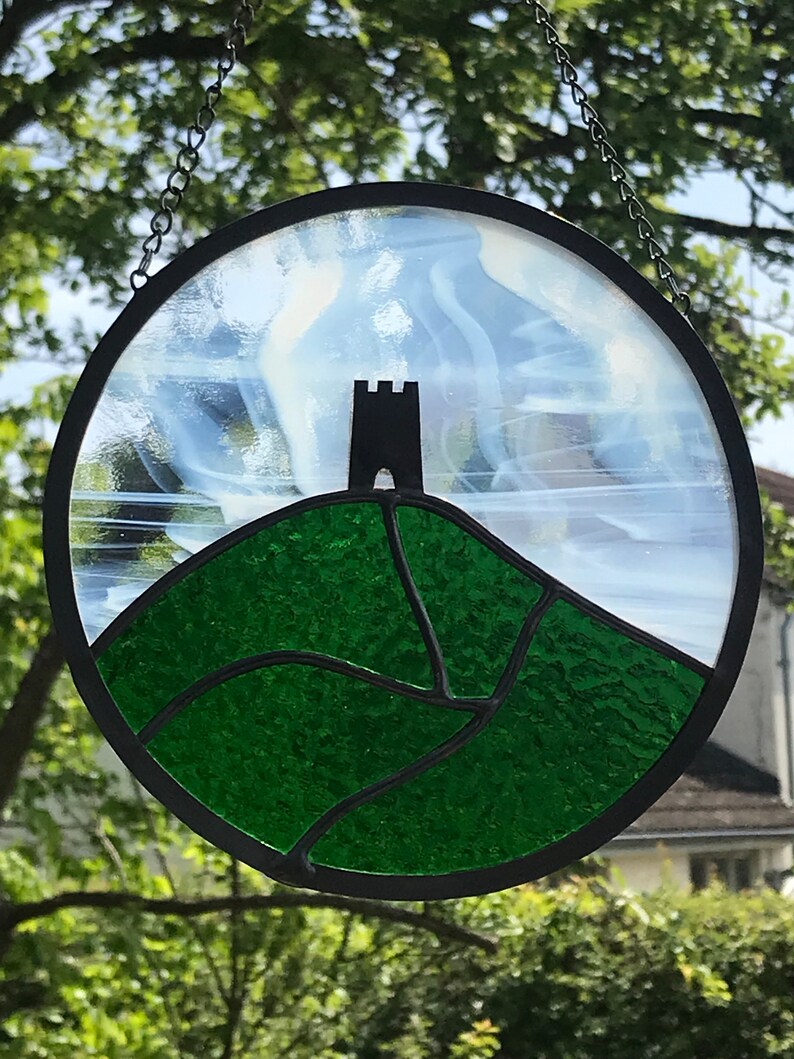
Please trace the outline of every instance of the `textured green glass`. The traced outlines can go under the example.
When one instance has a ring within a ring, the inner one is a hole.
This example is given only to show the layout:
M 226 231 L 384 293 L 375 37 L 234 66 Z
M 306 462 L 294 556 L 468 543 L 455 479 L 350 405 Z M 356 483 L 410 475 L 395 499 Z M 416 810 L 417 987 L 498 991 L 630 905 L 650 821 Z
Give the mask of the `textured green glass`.
M 98 663 L 101 674 L 129 725 L 138 730 L 177 693 L 212 671 L 241 658 L 279 649 L 324 653 L 418 686 L 430 687 L 432 678 L 425 646 L 392 562 L 379 503 L 331 504 L 282 521 L 237 544 L 176 583 L 105 650 Z
M 403 505 L 397 509 L 398 524 L 412 574 L 437 636 L 445 658 L 452 694 L 465 697 L 486 697 L 492 694 L 506 664 L 527 614 L 541 596 L 540 587 L 498 556 L 487 546 L 449 521 L 425 509 Z
M 469 714 L 407 700 L 339 674 L 297 666 L 279 666 L 238 676 L 201 697 L 176 717 L 148 744 L 154 757 L 181 784 L 228 823 L 285 853 L 314 821 L 341 799 L 411 763 L 458 730 L 469 718 Z
M 336 824 L 312 851 L 315 863 L 376 873 L 429 874 L 496 865 L 530 853 L 582 827 L 614 803 L 657 761 L 687 718 L 705 682 L 700 676 L 583 614 L 567 603 L 557 602 L 542 621 L 513 692 L 488 726 L 468 745 L 429 772 L 359 808 Z
M 704 684 L 701 676 L 559 600 L 542 619 L 511 694 L 485 728 L 449 759 L 341 817 L 310 851 L 311 860 L 328 866 L 385 874 L 429 874 L 491 866 L 532 852 L 582 827 L 619 799 L 658 759 L 686 720 Z M 130 624 L 99 660 L 101 673 L 129 723 L 139 729 L 193 682 L 241 658 L 281 650 L 320 652 L 417 688 L 433 685 L 428 652 L 393 561 L 380 503 L 363 501 L 310 509 L 260 531 L 184 577 Z M 167 723 L 147 744 L 154 758 L 186 789 L 226 822 L 285 853 L 317 819 L 345 798 L 413 763 L 472 721 L 472 713 L 424 703 L 347 675 L 284 662 L 231 678 L 197 698 Z M 405 554 L 442 650 L 454 696 L 490 697 L 542 589 L 457 524 L 426 509 L 400 505 L 396 515 Z

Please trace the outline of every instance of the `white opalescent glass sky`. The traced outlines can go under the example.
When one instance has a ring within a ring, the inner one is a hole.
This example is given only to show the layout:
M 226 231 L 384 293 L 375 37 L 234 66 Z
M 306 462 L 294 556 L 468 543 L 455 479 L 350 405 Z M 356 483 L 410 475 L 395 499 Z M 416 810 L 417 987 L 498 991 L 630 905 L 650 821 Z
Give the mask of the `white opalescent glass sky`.
M 457 504 L 525 557 L 607 610 L 710 664 L 721 644 L 734 592 L 736 559 L 734 504 L 724 453 L 704 400 L 686 363 L 662 332 L 627 296 L 592 267 L 549 241 L 498 221 L 432 208 L 398 208 L 341 212 L 260 238 L 214 262 L 166 302 L 130 343 L 111 374 L 86 433 L 74 481 L 71 528 L 73 564 L 81 616 L 92 639 L 157 577 L 232 528 L 302 498 L 346 488 L 353 380 L 419 382 L 425 490 Z

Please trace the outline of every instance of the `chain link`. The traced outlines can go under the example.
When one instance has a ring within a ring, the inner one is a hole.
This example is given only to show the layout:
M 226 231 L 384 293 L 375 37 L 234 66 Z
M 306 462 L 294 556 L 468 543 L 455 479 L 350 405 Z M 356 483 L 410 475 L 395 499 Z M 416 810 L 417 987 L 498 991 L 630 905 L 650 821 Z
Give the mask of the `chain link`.
M 164 238 L 173 228 L 175 214 L 181 204 L 199 162 L 199 153 L 216 118 L 216 108 L 222 94 L 223 85 L 233 69 L 253 23 L 257 0 L 239 0 L 238 10 L 224 43 L 223 53 L 218 62 L 216 80 L 206 88 L 204 99 L 194 122 L 188 129 L 185 143 L 181 146 L 150 224 L 150 233 L 143 242 L 140 262 L 130 275 L 133 292 L 141 289 L 149 279 L 149 269 L 154 258 L 161 250 Z M 681 288 L 673 268 L 667 259 L 646 210 L 608 138 L 607 132 L 581 83 L 569 53 L 564 47 L 549 12 L 539 0 L 523 0 L 532 10 L 537 24 L 541 27 L 559 69 L 562 82 L 569 87 L 574 104 L 579 107 L 583 122 L 609 171 L 611 181 L 616 184 L 621 201 L 626 205 L 629 218 L 636 223 L 639 239 L 644 244 L 661 280 L 670 292 L 673 302 L 685 318 L 691 310 L 691 296 Z
M 150 267 L 154 258 L 161 250 L 164 238 L 172 230 L 176 212 L 180 207 L 200 158 L 199 153 L 216 118 L 216 107 L 222 95 L 223 85 L 233 69 L 252 26 L 258 0 L 239 0 L 238 9 L 231 28 L 224 39 L 223 53 L 217 64 L 216 80 L 205 89 L 204 99 L 194 122 L 188 129 L 185 143 L 181 146 L 150 224 L 150 233 L 142 243 L 142 255 L 139 263 L 130 275 L 130 284 L 134 292 L 140 290 L 148 281 Z
M 541 27 L 559 69 L 562 82 L 569 87 L 573 101 L 580 110 L 583 122 L 609 171 L 612 183 L 616 184 L 621 201 L 626 205 L 629 217 L 636 225 L 640 241 L 644 244 L 661 280 L 669 290 L 673 303 L 687 319 L 692 306 L 691 297 L 680 285 L 673 268 L 666 258 L 664 249 L 656 237 L 655 229 L 648 217 L 645 207 L 638 197 L 636 190 L 629 181 L 627 171 L 618 160 L 616 148 L 609 142 L 607 131 L 590 101 L 588 94 L 579 81 L 578 73 L 567 50 L 560 44 L 560 38 L 549 12 L 538 0 L 523 0 L 533 11 L 536 24 Z

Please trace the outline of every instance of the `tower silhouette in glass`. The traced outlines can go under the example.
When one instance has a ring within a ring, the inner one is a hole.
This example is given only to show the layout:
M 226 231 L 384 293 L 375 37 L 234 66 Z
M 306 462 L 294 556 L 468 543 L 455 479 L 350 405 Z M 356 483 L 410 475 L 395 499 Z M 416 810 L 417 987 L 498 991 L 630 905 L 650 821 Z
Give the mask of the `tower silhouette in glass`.
M 423 483 L 418 382 L 405 382 L 401 391 L 395 390 L 392 381 L 378 381 L 376 390 L 371 391 L 366 380 L 355 380 L 354 387 L 349 473 L 349 489 L 356 492 L 371 490 L 380 470 L 390 471 L 397 490 L 423 491 Z

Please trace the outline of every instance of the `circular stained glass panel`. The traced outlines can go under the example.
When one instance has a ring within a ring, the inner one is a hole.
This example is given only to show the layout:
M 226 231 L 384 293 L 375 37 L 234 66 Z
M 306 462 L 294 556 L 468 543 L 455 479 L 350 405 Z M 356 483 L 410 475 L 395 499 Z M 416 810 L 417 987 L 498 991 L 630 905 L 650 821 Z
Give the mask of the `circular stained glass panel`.
M 464 189 L 384 184 L 340 189 L 271 208 L 212 235 L 161 272 L 121 315 L 88 364 L 59 435 L 48 487 L 46 538 L 52 604 L 81 693 L 119 754 L 156 795 L 206 837 L 278 878 L 321 889 L 395 897 L 451 896 L 497 888 L 545 873 L 596 847 L 636 817 L 674 780 L 717 719 L 741 665 L 760 586 L 761 554 L 757 496 L 748 452 L 730 399 L 708 352 L 668 302 L 603 245 L 559 220 L 519 203 Z

